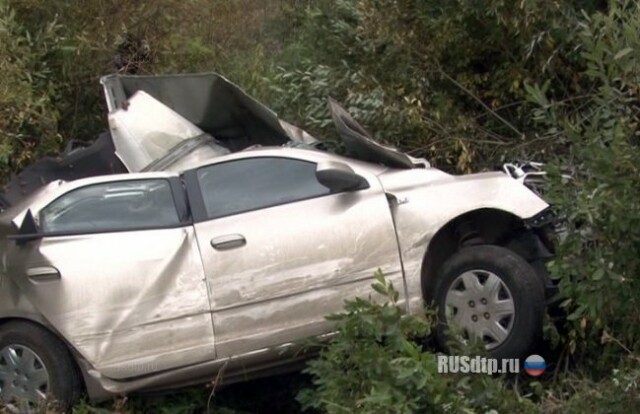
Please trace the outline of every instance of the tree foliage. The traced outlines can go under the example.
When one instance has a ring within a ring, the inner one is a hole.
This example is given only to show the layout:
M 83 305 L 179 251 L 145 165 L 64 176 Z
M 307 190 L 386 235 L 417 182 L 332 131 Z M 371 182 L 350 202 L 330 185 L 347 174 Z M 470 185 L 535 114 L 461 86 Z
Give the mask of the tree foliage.
M 628 0 L 515 1 L 433 0 L 212 0 L 138 2 L 89 0 L 80 3 L 58 0 L 0 0 L 0 176 L 5 177 L 43 154 L 54 154 L 70 139 L 91 139 L 106 126 L 99 76 L 118 70 L 143 74 L 194 71 L 219 71 L 279 112 L 282 117 L 326 139 L 334 136 L 326 105 L 328 95 L 338 99 L 379 138 L 451 172 L 469 172 L 516 159 L 535 159 L 549 162 L 550 179 L 545 194 L 567 226 L 551 270 L 560 283 L 563 307 L 568 316 L 561 345 L 581 377 L 565 374 L 545 391 L 530 388 L 546 410 L 579 412 L 590 403 L 620 407 L 613 397 L 620 389 L 634 390 L 640 341 L 640 287 L 640 204 L 639 95 L 640 73 L 640 11 L 636 2 Z M 339 412 L 345 407 L 360 412 L 382 412 L 392 406 L 411 410 L 445 411 L 445 405 L 473 412 L 500 406 L 504 412 L 531 408 L 513 390 L 492 379 L 473 380 L 471 389 L 434 375 L 432 356 L 411 339 L 417 332 L 426 333 L 430 326 L 415 320 L 404 320 L 394 304 L 378 305 L 360 300 L 350 303 L 339 321 L 343 334 L 308 368 L 316 384 L 301 400 L 320 411 Z M 610 374 L 616 370 L 611 380 L 595 384 L 592 378 Z M 486 391 L 495 396 L 481 401 L 472 395 Z M 624 404 L 638 404 L 630 397 Z
M 529 400 L 522 398 L 512 389 L 507 388 L 499 379 L 486 375 L 443 374 L 438 372 L 437 355 L 424 350 L 419 341 L 430 333 L 435 316 L 430 314 L 428 320 L 406 315 L 397 302 L 399 294 L 390 282 L 386 281 L 379 272 L 373 288 L 377 294 L 376 300 L 359 298 L 347 302 L 344 312 L 330 317 L 338 323 L 339 335 L 322 352 L 319 358 L 311 362 L 306 371 L 313 376 L 313 388 L 302 392 L 299 396 L 304 408 L 311 408 L 330 413 L 433 413 L 488 412 L 491 408 L 503 412 L 535 413 L 535 407 Z M 470 355 L 474 348 L 461 349 L 461 354 Z
M 593 356 L 598 355 L 602 363 L 603 350 L 612 351 L 615 360 L 621 351 L 633 355 L 640 351 L 640 290 L 637 285 L 640 274 L 640 214 L 640 164 L 639 97 L 640 65 L 640 9 L 632 2 L 618 2 L 613 4 L 608 12 L 585 16 L 580 23 L 576 41 L 580 55 L 584 62 L 584 87 L 579 95 L 570 95 L 556 99 L 550 98 L 544 87 L 530 87 L 530 99 L 539 105 L 534 114 L 539 124 L 542 138 L 562 145 L 566 150 L 554 156 L 553 181 L 549 195 L 557 210 L 567 216 L 567 237 L 560 246 L 559 256 L 552 269 L 560 281 L 572 329 L 569 333 L 570 350 L 588 351 Z M 571 171 L 571 178 L 562 175 L 562 169 Z

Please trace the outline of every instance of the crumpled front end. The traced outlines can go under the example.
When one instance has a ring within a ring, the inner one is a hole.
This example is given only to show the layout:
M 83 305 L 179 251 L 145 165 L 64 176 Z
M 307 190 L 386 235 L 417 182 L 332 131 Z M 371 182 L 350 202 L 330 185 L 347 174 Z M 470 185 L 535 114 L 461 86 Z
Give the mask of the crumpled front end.
M 392 201 L 391 206 L 404 263 L 408 294 L 412 312 L 420 315 L 424 305 L 423 276 L 425 260 L 428 250 L 441 230 L 461 217 L 474 212 L 479 212 L 484 217 L 483 226 L 490 230 L 503 224 L 492 221 L 494 216 L 483 212 L 499 212 L 504 216 L 513 217 L 523 222 L 534 219 L 542 213 L 548 211 L 549 205 L 533 192 L 515 180 L 499 172 L 454 176 L 435 169 L 413 169 L 403 171 L 391 170 L 381 174 L 379 178 Z

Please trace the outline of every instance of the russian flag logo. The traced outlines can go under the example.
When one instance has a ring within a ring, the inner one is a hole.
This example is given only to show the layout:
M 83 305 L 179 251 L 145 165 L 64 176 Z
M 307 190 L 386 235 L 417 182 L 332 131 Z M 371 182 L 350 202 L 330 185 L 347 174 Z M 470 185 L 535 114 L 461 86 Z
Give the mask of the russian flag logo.
M 527 357 L 524 363 L 524 367 L 526 372 L 530 375 L 536 377 L 542 375 L 546 368 L 546 364 L 545 359 L 538 355 L 532 355 Z

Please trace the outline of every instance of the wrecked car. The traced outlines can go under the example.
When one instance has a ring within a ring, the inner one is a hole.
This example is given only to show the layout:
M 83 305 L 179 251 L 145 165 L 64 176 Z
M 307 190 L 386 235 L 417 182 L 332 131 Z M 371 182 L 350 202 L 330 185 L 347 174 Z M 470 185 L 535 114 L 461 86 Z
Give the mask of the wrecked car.
M 341 310 L 346 299 L 369 296 L 375 271 L 380 270 L 400 291 L 398 304 L 414 315 L 423 314 L 425 305 L 436 304 L 442 321 L 436 341 L 446 350 L 446 326 L 457 325 L 464 337 L 480 337 L 493 357 L 524 357 L 540 335 L 548 281 L 543 265 L 553 252 L 547 233 L 551 217 L 548 204 L 521 179 L 501 171 L 455 176 L 431 167 L 428 163 L 376 142 L 338 103 L 330 102 L 332 115 L 347 155 L 327 153 L 315 137 L 289 124 L 220 75 L 206 74 L 166 76 L 109 76 L 102 79 L 109 111 L 109 130 L 89 148 L 69 148 L 62 158 L 48 159 L 14 177 L 2 195 L 4 210 L 0 216 L 0 400 L 26 410 L 49 395 L 67 406 L 85 389 L 92 400 L 135 391 L 163 390 L 210 381 L 218 376 L 224 384 L 269 374 L 299 362 L 304 355 L 296 351 L 302 339 L 330 335 L 335 328 L 324 316 Z

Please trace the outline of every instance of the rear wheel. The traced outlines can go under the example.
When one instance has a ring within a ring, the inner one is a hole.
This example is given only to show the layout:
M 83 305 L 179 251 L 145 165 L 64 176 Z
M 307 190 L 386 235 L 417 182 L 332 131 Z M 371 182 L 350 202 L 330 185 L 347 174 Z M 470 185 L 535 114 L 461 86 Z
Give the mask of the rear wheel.
M 79 373 L 68 350 L 60 340 L 47 330 L 31 323 L 10 322 L 0 327 L 0 401 L 8 407 L 9 411 L 22 413 L 39 412 L 46 406 L 53 404 L 63 410 L 69 407 L 79 396 L 81 389 L 81 381 Z
M 440 320 L 444 322 L 439 325 L 437 332 L 438 344 L 446 350 L 448 339 L 446 334 L 448 325 L 455 325 L 464 338 L 475 337 L 483 340 L 490 355 L 496 358 L 518 358 L 526 356 L 541 336 L 545 302 L 544 287 L 532 266 L 511 250 L 497 246 L 484 245 L 463 248 L 446 261 L 440 269 L 435 288 L 435 298 L 438 305 Z

